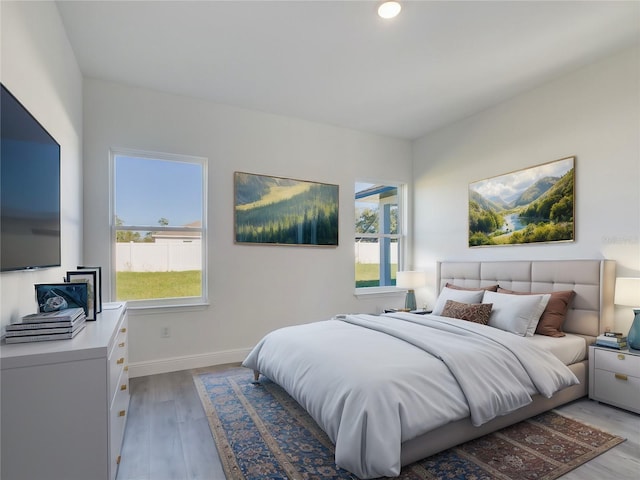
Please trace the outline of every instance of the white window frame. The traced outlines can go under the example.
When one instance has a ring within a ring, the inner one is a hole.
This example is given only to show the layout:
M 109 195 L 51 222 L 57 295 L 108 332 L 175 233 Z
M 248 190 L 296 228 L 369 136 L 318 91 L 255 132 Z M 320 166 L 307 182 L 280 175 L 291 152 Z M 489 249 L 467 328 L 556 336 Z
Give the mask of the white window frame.
M 355 183 L 366 183 L 396 187 L 397 191 L 398 217 L 398 234 L 364 234 L 356 233 L 354 227 L 354 243 L 356 238 L 397 238 L 398 246 L 398 265 L 397 270 L 400 271 L 404 269 L 406 258 L 407 230 L 407 201 L 408 189 L 407 184 L 402 182 L 375 179 L 358 178 L 354 183 L 354 222 L 355 220 Z M 354 287 L 354 293 L 357 296 L 370 295 L 387 295 L 391 294 L 402 295 L 407 292 L 392 285 L 386 286 L 364 287 Z M 354 257 L 354 268 L 355 266 L 355 255 Z
M 151 226 L 128 225 L 124 228 L 116 225 L 115 196 L 115 177 L 116 173 L 115 158 L 119 156 L 123 156 L 197 164 L 202 167 L 202 211 L 201 228 L 194 227 L 193 230 L 201 232 L 201 296 L 158 299 L 136 300 L 127 300 L 127 306 L 131 309 L 177 308 L 193 306 L 208 306 L 208 292 L 207 257 L 208 245 L 207 236 L 208 174 L 208 158 L 188 155 L 157 152 L 125 148 L 111 148 L 110 153 L 110 219 L 111 241 L 111 291 L 116 293 L 116 235 L 118 230 L 139 231 L 148 232 Z M 163 232 L 178 231 L 185 231 L 184 227 L 159 226 L 153 226 L 153 231 Z

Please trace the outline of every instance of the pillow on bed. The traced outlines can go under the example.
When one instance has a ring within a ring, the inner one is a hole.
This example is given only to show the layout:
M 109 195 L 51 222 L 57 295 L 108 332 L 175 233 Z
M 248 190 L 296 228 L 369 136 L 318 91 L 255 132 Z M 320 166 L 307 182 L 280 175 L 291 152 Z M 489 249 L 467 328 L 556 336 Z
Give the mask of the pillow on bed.
M 488 324 L 492 308 L 492 304 L 486 303 L 469 304 L 457 302 L 453 300 L 447 300 L 440 316 L 465 320 L 484 325 Z
M 495 292 L 499 290 L 499 285 L 492 285 L 484 287 L 477 288 L 465 287 L 458 286 L 447 282 L 445 286 L 446 287 L 453 289 L 460 290 L 475 291 L 486 290 Z
M 536 328 L 535 333 L 552 337 L 562 337 L 566 335 L 562 330 L 562 326 L 564 322 L 567 310 L 575 294 L 573 290 L 565 291 L 550 292 L 550 299 L 544 311 Z M 530 293 L 513 291 L 501 288 L 498 288 L 498 292 L 503 293 L 519 295 L 533 295 Z
M 489 303 L 493 304 L 489 325 L 521 336 L 533 336 L 538 323 L 541 316 L 550 299 L 550 294 L 516 295 L 486 291 L 485 290 L 482 303 Z
M 464 303 L 481 303 L 485 290 L 472 291 L 466 290 L 461 290 L 444 287 L 440 293 L 433 309 L 432 314 L 437 315 L 441 315 L 447 300 L 452 300 Z

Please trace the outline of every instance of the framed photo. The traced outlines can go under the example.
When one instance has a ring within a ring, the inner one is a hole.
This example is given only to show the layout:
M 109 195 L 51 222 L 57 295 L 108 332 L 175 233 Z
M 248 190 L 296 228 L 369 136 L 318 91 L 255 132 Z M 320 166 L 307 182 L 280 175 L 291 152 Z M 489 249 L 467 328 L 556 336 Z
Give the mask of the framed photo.
M 88 319 L 89 318 L 88 301 L 88 285 L 85 281 L 81 283 L 69 283 L 37 284 L 35 286 L 36 296 L 39 312 L 47 312 L 72 308 L 83 308 Z
M 240 172 L 234 172 L 234 198 L 235 220 L 234 227 L 235 243 L 244 244 L 261 244 L 334 247 L 338 245 L 338 215 L 339 189 L 337 185 Z
M 575 210 L 574 195 L 574 186 L 575 156 L 561 159 L 522 170 L 474 182 L 469 185 L 468 236 L 468 247 L 473 247 L 574 241 L 574 214 Z
M 101 266 L 77 266 L 77 270 L 92 270 L 96 272 L 96 280 L 95 284 L 96 298 L 96 313 L 102 313 L 102 283 Z
M 86 320 L 97 320 L 96 283 L 96 272 L 93 270 L 80 270 L 78 271 L 70 271 L 66 273 L 66 282 L 71 283 L 83 282 L 87 284 L 87 309 L 88 311 Z

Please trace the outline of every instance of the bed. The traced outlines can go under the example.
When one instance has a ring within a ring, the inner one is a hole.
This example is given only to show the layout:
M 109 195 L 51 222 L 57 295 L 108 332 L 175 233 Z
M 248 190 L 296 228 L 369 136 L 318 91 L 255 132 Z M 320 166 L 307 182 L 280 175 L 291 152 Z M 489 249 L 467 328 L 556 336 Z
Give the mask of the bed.
M 567 260 L 563 261 L 443 262 L 437 263 L 437 283 L 441 297 L 480 298 L 493 298 L 495 319 L 505 318 L 505 310 L 499 308 L 503 299 L 547 305 L 550 292 L 575 292 L 561 328 L 566 335 L 560 338 L 539 335 L 521 336 L 502 329 L 439 315 L 418 315 L 403 313 L 380 315 L 341 315 L 326 321 L 280 329 L 265 336 L 246 358 L 243 364 L 279 384 L 308 411 L 336 445 L 336 464 L 362 478 L 397 476 L 401 467 L 463 442 L 483 435 L 586 395 L 588 391 L 587 348 L 598 334 L 612 327 L 615 262 L 606 260 Z M 489 368 L 480 361 L 484 357 L 497 359 Z M 494 290 L 500 286 L 501 292 L 486 294 L 484 289 Z M 473 383 L 474 378 L 481 378 L 480 384 Z

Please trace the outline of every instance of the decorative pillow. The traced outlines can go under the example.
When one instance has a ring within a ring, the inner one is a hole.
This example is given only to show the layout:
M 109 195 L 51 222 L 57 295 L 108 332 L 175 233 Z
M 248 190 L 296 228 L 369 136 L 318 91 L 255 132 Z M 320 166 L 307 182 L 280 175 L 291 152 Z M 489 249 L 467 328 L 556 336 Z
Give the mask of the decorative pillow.
M 441 316 L 465 320 L 477 323 L 484 325 L 488 324 L 492 308 L 492 304 L 484 303 L 472 304 L 462 303 L 451 300 L 447 300 Z
M 544 311 L 536 328 L 535 333 L 552 337 L 561 337 L 566 335 L 562 330 L 562 326 L 564 322 L 568 308 L 575 294 L 573 290 L 565 291 L 550 292 L 550 299 Z M 498 292 L 502 293 L 520 295 L 533 295 L 530 293 L 513 291 L 501 288 L 498 288 Z
M 445 286 L 440 293 L 433 309 L 432 314 L 440 316 L 447 300 L 452 300 L 464 303 L 481 303 L 485 290 L 473 291 L 452 289 Z
M 483 298 L 482 303 L 493 303 L 489 325 L 490 326 L 514 333 L 521 336 L 533 336 L 539 320 L 550 298 L 550 294 L 526 295 L 514 295 L 485 291 Z
M 447 282 L 445 286 L 449 288 L 458 290 L 477 291 L 484 290 L 496 292 L 499 288 L 499 285 L 492 285 L 484 287 L 478 288 L 463 287 L 452 284 Z

